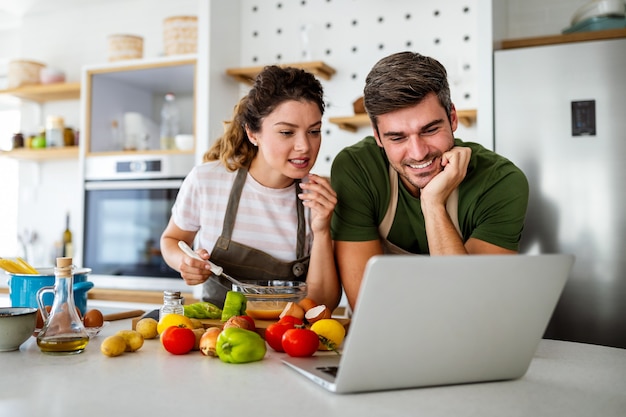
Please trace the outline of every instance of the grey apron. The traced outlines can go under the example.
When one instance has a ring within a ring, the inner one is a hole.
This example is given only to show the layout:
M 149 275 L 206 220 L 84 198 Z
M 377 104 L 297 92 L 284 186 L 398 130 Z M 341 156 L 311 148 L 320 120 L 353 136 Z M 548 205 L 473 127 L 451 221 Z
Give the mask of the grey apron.
M 248 173 L 247 168 L 241 168 L 236 175 L 229 197 L 221 233 L 210 256 L 210 261 L 223 268 L 225 273 L 241 281 L 258 280 L 305 281 L 308 269 L 310 255 L 304 255 L 306 232 L 306 223 L 302 201 L 297 196 L 302 191 L 299 186 L 300 181 L 296 179 L 296 203 L 298 221 L 296 255 L 296 260 L 291 262 L 284 262 L 260 250 L 231 240 L 241 195 Z M 203 285 L 202 299 L 222 308 L 227 291 L 232 289 L 231 283 L 223 278 L 212 275 Z
M 389 175 L 390 179 L 391 195 L 388 207 L 385 215 L 378 229 L 384 254 L 412 254 L 390 242 L 387 238 L 394 220 L 396 212 L 399 189 L 399 184 L 398 173 L 389 164 Z M 459 235 L 462 236 L 458 220 L 458 188 L 452 192 L 446 203 L 446 209 Z

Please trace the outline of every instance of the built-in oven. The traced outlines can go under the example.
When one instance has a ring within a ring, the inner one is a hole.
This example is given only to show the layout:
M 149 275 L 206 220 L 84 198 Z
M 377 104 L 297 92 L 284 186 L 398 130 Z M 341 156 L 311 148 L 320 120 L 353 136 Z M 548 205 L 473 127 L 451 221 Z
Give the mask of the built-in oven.
M 85 165 L 83 236 L 83 265 L 92 269 L 91 278 L 97 286 L 111 288 L 153 290 L 175 289 L 183 291 L 188 290 L 179 274 L 165 263 L 160 250 L 160 237 L 168 222 L 180 185 L 194 163 L 193 155 L 183 154 L 168 154 L 155 156 L 101 156 L 86 158 Z

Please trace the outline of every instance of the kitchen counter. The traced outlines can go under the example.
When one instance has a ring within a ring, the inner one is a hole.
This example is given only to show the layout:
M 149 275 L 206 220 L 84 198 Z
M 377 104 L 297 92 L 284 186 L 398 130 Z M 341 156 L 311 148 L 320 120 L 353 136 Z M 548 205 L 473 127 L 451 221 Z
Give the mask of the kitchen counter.
M 91 417 L 205 415 L 226 416 L 237 415 L 274 416 L 413 416 L 418 415 L 441 416 L 582 416 L 599 415 L 605 417 L 626 415 L 626 350 L 567 342 L 543 340 L 526 375 L 520 380 L 347 395 L 329 393 L 298 374 L 279 361 L 284 356 L 269 349 L 264 361 L 238 365 L 222 363 L 219 359 L 202 356 L 199 352 L 178 356 L 167 353 L 157 340 L 146 340 L 141 350 L 113 358 L 102 355 L 98 349 L 103 339 L 121 329 L 131 329 L 131 319 L 110 322 L 100 334 L 92 339 L 83 353 L 71 356 L 51 356 L 40 353 L 34 338 L 30 338 L 18 351 L 0 353 L 0 415 L 6 416 Z M 381 349 L 381 356 L 371 360 L 383 360 L 385 354 Z M 364 377 L 375 377 L 364 372 Z

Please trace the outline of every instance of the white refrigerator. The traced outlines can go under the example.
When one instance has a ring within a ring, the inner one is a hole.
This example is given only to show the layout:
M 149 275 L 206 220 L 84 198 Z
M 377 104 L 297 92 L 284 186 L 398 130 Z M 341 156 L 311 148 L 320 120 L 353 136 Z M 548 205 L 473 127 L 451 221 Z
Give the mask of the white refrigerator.
M 502 50 L 496 52 L 494 58 L 495 150 L 517 164 L 527 174 L 531 189 L 528 214 L 522 239 L 522 253 L 572 253 L 577 256 L 574 268 L 546 332 L 545 338 L 574 341 L 626 348 L 626 38 Z

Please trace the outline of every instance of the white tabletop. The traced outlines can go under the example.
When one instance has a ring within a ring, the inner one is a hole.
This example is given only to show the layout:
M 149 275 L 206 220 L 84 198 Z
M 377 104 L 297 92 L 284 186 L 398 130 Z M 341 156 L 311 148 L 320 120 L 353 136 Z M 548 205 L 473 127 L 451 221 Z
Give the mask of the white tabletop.
M 18 351 L 0 353 L 0 416 L 92 417 L 135 416 L 173 416 L 196 415 L 227 416 L 233 415 L 318 417 L 327 416 L 509 416 L 626 416 L 626 350 L 566 342 L 543 340 L 526 375 L 520 380 L 346 395 L 332 394 L 305 379 L 280 362 L 282 355 L 269 349 L 266 358 L 260 362 L 236 365 L 223 363 L 217 358 L 204 357 L 198 351 L 178 357 L 167 353 L 157 340 L 147 340 L 141 350 L 113 358 L 105 357 L 98 349 L 104 337 L 131 326 L 131 320 L 113 321 L 96 337 L 92 339 L 83 354 L 68 356 L 51 356 L 40 353 L 34 338 L 30 338 Z M 363 375 L 372 378 L 376 375 Z

